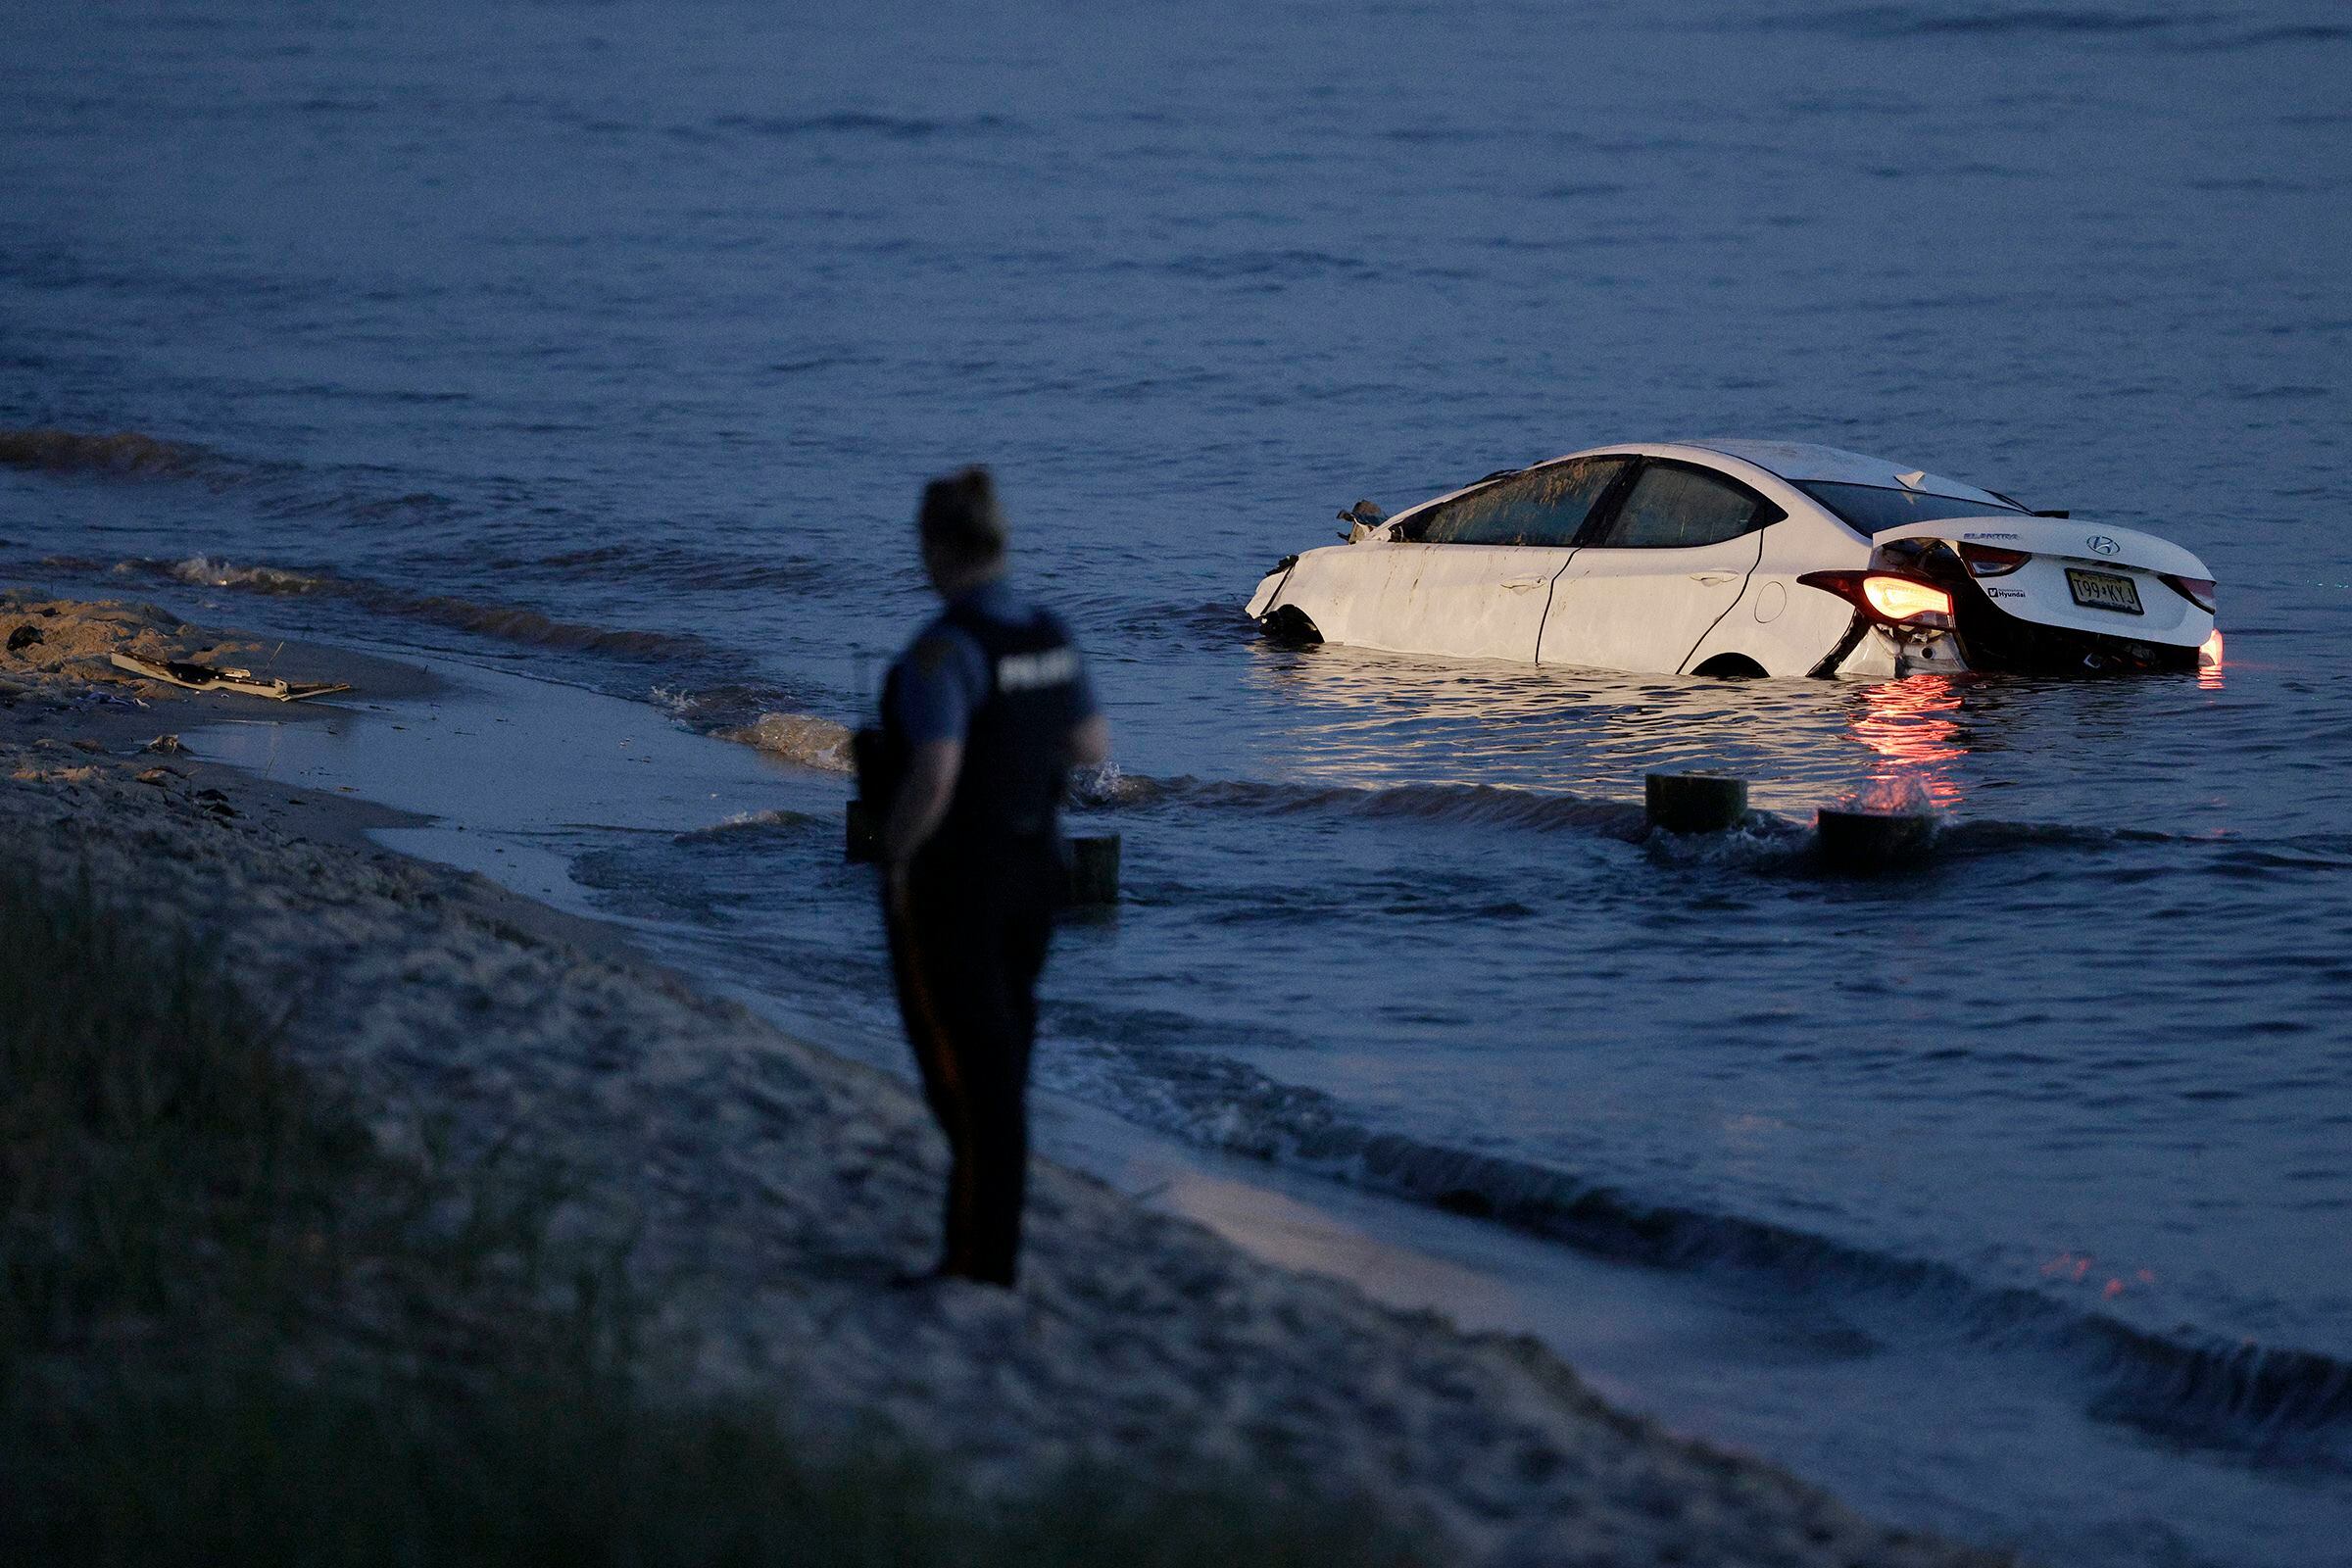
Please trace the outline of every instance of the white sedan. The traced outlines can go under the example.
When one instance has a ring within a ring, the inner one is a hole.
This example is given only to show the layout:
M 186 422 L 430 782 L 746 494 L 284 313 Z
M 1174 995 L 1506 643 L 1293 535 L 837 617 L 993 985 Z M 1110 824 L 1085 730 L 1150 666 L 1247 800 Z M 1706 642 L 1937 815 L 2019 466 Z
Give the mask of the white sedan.
M 2034 511 L 1997 493 L 1831 447 L 1791 443 L 1717 440 L 1606 446 L 1505 471 L 1387 517 L 1367 501 L 1344 514 L 1349 542 L 1289 557 L 1260 582 L 1247 610 L 1273 635 L 1387 650 L 1637 671 L 1730 675 L 1900 675 L 1920 671 L 2191 669 L 2220 661 L 2213 579 L 2195 554 L 2147 533 Z

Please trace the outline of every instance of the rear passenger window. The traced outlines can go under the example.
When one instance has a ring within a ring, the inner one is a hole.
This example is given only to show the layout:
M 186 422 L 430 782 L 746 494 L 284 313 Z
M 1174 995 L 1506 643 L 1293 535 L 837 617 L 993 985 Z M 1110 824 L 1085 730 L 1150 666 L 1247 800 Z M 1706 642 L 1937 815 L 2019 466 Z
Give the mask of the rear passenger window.
M 1696 469 L 1654 463 L 1644 467 L 1602 535 L 1589 542 L 1594 546 L 1618 548 L 1687 548 L 1724 542 L 1778 519 L 1781 513 L 1753 493 L 1726 479 Z
M 1565 547 L 1572 543 L 1595 503 L 1623 469 L 1628 459 L 1596 458 L 1551 465 L 1512 476 L 1430 510 L 1407 521 L 1405 537 L 1419 542 Z

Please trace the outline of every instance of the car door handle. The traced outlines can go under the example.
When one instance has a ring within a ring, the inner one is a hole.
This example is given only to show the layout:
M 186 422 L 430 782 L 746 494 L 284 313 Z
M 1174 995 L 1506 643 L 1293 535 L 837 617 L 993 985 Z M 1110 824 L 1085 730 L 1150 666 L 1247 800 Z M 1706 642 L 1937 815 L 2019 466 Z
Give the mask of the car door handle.
M 1736 573 L 1708 572 L 1690 573 L 1690 580 L 1706 586 L 1716 586 L 1733 580 L 1740 574 Z
M 1545 585 L 1548 579 L 1544 576 L 1508 579 L 1501 582 L 1500 587 L 1514 591 L 1523 591 Z

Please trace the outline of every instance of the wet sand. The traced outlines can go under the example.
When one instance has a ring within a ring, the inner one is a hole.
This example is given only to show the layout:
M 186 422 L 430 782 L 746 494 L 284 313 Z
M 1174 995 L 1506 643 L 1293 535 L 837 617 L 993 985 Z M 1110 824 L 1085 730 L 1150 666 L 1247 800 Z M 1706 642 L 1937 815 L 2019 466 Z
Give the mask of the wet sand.
M 878 1418 L 941 1453 L 983 1488 L 1012 1489 L 1061 1461 L 1091 1456 L 1138 1471 L 1200 1460 L 1242 1467 L 1278 1485 L 1376 1498 L 1457 1561 L 1491 1563 L 1959 1564 L 2000 1559 L 1875 1524 L 1773 1466 L 1683 1440 L 1608 1405 L 1531 1339 L 1463 1333 L 1441 1316 L 1389 1309 L 1338 1280 L 1270 1267 L 1203 1229 L 1049 1162 L 1035 1172 L 1024 1283 L 1016 1294 L 963 1286 L 894 1292 L 890 1276 L 926 1261 L 935 1240 L 943 1155 L 925 1111 L 899 1079 L 811 1046 L 641 957 L 616 928 L 535 904 L 468 872 L 393 854 L 371 832 L 430 829 L 417 817 L 146 746 L 158 737 L 244 716 L 349 724 L 356 711 L 155 689 L 106 669 L 102 651 L 131 638 L 177 655 L 232 641 L 135 607 L 36 606 L 18 600 L 0 611 L 0 631 L 37 622 L 52 635 L 0 662 L 0 817 L 14 852 L 59 880 L 86 874 L 100 897 L 158 924 L 186 923 L 212 938 L 257 997 L 296 1004 L 287 1040 L 302 1059 L 359 1092 L 379 1139 L 406 1148 L 425 1125 L 443 1126 L 461 1157 L 510 1143 L 563 1161 L 597 1213 L 627 1215 L 638 1236 L 631 1263 L 662 1307 L 662 1330 L 692 1355 L 685 1388 L 773 1400 L 817 1441 Z M 279 673 L 416 692 L 431 677 L 333 649 L 273 649 Z

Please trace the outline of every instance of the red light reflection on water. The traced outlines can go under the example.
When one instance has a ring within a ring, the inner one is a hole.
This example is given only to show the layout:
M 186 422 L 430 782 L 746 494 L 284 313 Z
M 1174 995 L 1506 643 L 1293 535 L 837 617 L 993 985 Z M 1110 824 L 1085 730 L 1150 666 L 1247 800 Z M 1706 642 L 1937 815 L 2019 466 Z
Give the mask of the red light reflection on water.
M 2068 1250 L 2042 1264 L 2039 1269 L 2043 1277 L 2067 1283 L 2088 1284 L 2096 1262 L 2093 1254 Z M 2132 1289 L 2154 1287 L 2158 1278 L 2151 1269 L 2142 1267 L 2132 1271 L 2130 1281 L 2120 1275 L 2108 1275 L 2099 1289 L 2102 1299 L 2115 1299 Z
M 2221 690 L 2224 684 L 2225 651 L 2225 638 L 2217 626 L 2198 651 L 2198 685 L 2202 690 Z
M 1855 737 L 1879 756 L 1869 776 L 1873 784 L 1916 787 L 1933 807 L 1941 809 L 1957 805 L 1962 793 L 1953 772 L 1954 764 L 1968 754 L 1956 741 L 1961 729 L 1955 717 L 1962 706 L 1962 691 L 1947 675 L 1922 674 L 1874 684 L 1862 689 L 1860 709 L 1850 722 Z

